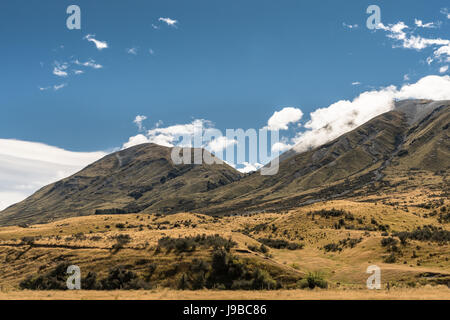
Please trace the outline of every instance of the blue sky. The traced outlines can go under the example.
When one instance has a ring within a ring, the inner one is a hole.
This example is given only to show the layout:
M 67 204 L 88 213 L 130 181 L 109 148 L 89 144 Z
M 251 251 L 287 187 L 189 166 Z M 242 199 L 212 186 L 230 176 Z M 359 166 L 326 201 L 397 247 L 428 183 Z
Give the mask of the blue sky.
M 4 0 L 0 2 L 0 32 L 2 40 L 0 67 L 0 209 L 14 200 L 19 200 L 39 187 L 72 173 L 108 152 L 141 142 L 170 141 L 171 133 L 199 120 L 224 132 L 228 128 L 261 128 L 267 126 L 281 129 L 281 150 L 296 146 L 298 151 L 326 142 L 379 114 L 390 110 L 392 99 L 417 98 L 450 99 L 449 59 L 450 55 L 450 6 L 447 1 L 398 1 L 331 0 L 327 1 L 271 0 L 222 1 L 210 0 L 71 1 L 55 0 L 38 1 Z M 81 30 L 70 30 L 66 28 L 67 7 L 73 3 L 81 8 Z M 374 31 L 366 28 L 367 6 L 377 4 L 381 10 L 381 22 Z M 134 120 L 138 115 L 142 116 L 141 131 Z M 329 123 L 334 130 L 320 130 Z M 41 171 L 47 172 L 42 177 L 36 174 Z
M 285 106 L 300 107 L 304 114 L 342 99 L 349 99 L 372 87 L 402 84 L 404 75 L 409 74 L 412 82 L 428 74 L 438 74 L 438 64 L 427 65 L 424 60 L 431 52 L 392 48 L 392 42 L 383 31 L 372 32 L 365 27 L 366 7 L 374 1 L 145 1 L 7 1 L 0 3 L 0 27 L 3 43 L 1 64 L 0 101 L 3 115 L 0 119 L 0 137 L 42 142 L 75 151 L 105 150 L 119 146 L 137 131 L 132 121 L 137 114 L 147 115 L 146 127 L 151 128 L 159 119 L 166 125 L 188 122 L 196 117 L 214 121 L 218 129 L 263 127 L 273 112 Z M 440 10 L 448 5 L 447 1 L 378 1 L 384 24 L 402 21 L 412 26 L 416 17 L 426 22 L 443 20 L 441 28 L 423 31 L 445 38 L 449 33 L 449 22 Z M 84 63 L 91 59 L 102 65 L 102 69 L 80 68 L 86 73 L 63 78 L 53 75 L 54 61 L 65 62 L 76 59 Z M 65 9 L 72 3 L 81 7 L 81 30 L 67 30 Z M 94 44 L 82 39 L 88 34 L 95 34 L 95 38 L 107 42 L 109 48 L 99 51 Z M 161 17 L 169 17 L 178 21 L 175 28 L 157 20 Z M 39 91 L 39 87 L 47 87 L 67 83 L 63 89 Z M 137 55 L 127 54 L 126 49 L 137 47 Z M 343 23 L 360 25 L 355 29 L 345 28 Z

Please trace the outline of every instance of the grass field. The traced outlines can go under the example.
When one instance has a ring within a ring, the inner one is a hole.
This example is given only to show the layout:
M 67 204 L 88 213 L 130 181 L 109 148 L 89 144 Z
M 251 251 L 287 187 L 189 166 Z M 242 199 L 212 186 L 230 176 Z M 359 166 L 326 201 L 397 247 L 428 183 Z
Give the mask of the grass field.
M 318 289 L 310 290 L 288 290 L 266 291 L 215 291 L 207 290 L 189 291 L 171 290 L 167 289 L 146 291 L 142 290 L 134 291 L 53 291 L 20 291 L 0 292 L 0 300 L 20 300 L 24 299 L 37 300 L 152 300 L 265 300 L 378 300 L 450 300 L 450 289 L 444 286 L 437 287 L 426 287 L 418 289 L 391 289 L 390 291 L 384 290 L 322 290 Z
M 183 213 L 165 216 L 148 214 L 100 215 L 72 218 L 23 227 L 0 227 L 0 275 L 1 299 L 449 299 L 450 265 L 450 243 L 409 239 L 402 244 L 394 233 L 414 230 L 421 226 L 430 225 L 446 232 L 448 224 L 440 223 L 433 211 L 449 208 L 447 201 L 435 196 L 432 203 L 424 192 L 390 193 L 388 202 L 385 195 L 324 202 L 276 213 L 247 214 L 217 217 L 193 213 Z M 176 290 L 181 277 L 189 271 L 192 264 L 201 260 L 209 263 L 213 249 L 207 246 L 181 251 L 159 248 L 161 238 L 181 239 L 204 234 L 210 236 L 217 234 L 224 239 L 231 239 L 236 245 L 230 250 L 234 257 L 246 265 L 263 270 L 289 290 L 264 291 L 220 290 Z M 104 278 L 114 266 L 124 266 L 149 284 L 150 288 L 143 290 L 129 290 L 35 291 L 18 289 L 20 282 L 29 277 L 45 276 L 63 262 L 81 267 L 82 277 L 91 271 Z M 327 281 L 328 289 L 298 290 L 296 283 L 312 272 L 318 272 Z M 371 264 L 381 267 L 382 290 L 374 291 L 366 289 L 367 269 Z M 274 240 L 297 245 L 293 248 L 272 246 Z M 381 240 L 392 237 L 397 244 L 390 247 L 381 245 Z M 117 247 L 118 239 L 122 237 L 128 240 Z M 263 242 L 267 244 L 264 251 L 259 250 Z M 149 266 L 153 268 L 151 274 L 147 273 Z M 392 255 L 394 261 L 386 261 Z M 386 291 L 388 282 L 391 289 Z

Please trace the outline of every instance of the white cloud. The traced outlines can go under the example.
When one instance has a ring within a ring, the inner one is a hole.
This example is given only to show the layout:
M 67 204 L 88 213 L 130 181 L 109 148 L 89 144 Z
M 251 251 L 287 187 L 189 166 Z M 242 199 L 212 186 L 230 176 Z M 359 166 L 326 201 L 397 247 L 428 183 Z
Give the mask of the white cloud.
M 284 107 L 281 111 L 277 111 L 269 118 L 267 128 L 269 130 L 287 130 L 290 123 L 294 123 L 299 121 L 303 117 L 303 113 L 300 109 L 291 107 Z
M 263 165 L 259 163 L 253 163 L 243 162 L 242 166 L 240 167 L 235 168 L 242 173 L 247 173 L 255 171 L 263 167 Z
M 416 19 L 415 20 L 415 24 L 417 27 L 426 28 L 436 28 L 436 24 L 432 22 L 426 23 L 424 24 L 422 20 Z
M 130 137 L 128 142 L 123 145 L 123 148 L 128 148 L 137 144 L 152 142 L 153 143 L 168 147 L 172 147 L 175 145 L 190 147 L 193 141 L 182 140 L 182 138 L 194 137 L 195 134 L 201 135 L 203 131 L 212 127 L 212 123 L 210 121 L 202 119 L 197 119 L 187 124 L 179 124 L 166 127 L 157 127 L 146 132 L 145 135 L 141 134 L 134 137 Z
M 67 85 L 66 83 L 62 83 L 62 84 L 52 86 L 54 87 L 52 88 L 56 91 L 61 89 L 67 86 Z
M 448 65 L 444 65 L 446 66 L 442 66 L 439 70 L 440 73 L 443 74 L 441 73 L 446 73 L 448 71 L 449 67 Z
M 302 152 L 314 147 L 322 145 L 359 126 L 371 119 L 385 112 L 392 110 L 394 105 L 393 100 L 414 99 L 420 99 L 443 100 L 450 99 L 450 76 L 437 76 L 431 75 L 423 78 L 413 84 L 407 84 L 398 89 L 394 86 L 390 86 L 377 90 L 362 93 L 352 101 L 346 100 L 342 100 L 332 104 L 325 108 L 321 108 L 316 110 L 310 114 L 310 119 L 305 125 L 306 131 L 298 133 L 292 142 L 296 143 L 294 149 L 298 152 Z
M 81 70 L 74 70 L 74 72 L 73 70 L 74 74 L 79 75 L 79 74 L 83 74 L 85 72 Z
M 104 67 L 100 64 L 96 63 L 96 61 L 92 59 L 87 60 L 89 61 L 83 62 L 80 61 L 77 59 L 73 61 L 73 63 L 80 66 L 89 67 L 95 69 L 100 69 Z
M 434 51 L 434 56 L 440 61 L 446 60 L 444 61 L 449 62 L 450 62 L 450 44 L 448 44 L 448 45 L 440 47 L 440 48 Z M 446 59 L 443 58 L 446 56 Z
M 448 60 L 450 57 L 450 52 L 449 48 L 450 44 L 450 40 L 446 39 L 438 38 L 427 38 L 412 34 L 413 30 L 410 31 L 408 26 L 404 22 L 400 21 L 400 22 L 386 26 L 381 22 L 376 28 L 387 32 L 387 37 L 396 40 L 400 43 L 400 47 L 407 49 L 414 49 L 420 51 L 429 47 L 433 47 L 435 49 L 434 56 L 441 60 L 443 59 L 443 56 L 447 56 Z M 427 26 L 429 28 L 431 24 L 424 24 L 419 20 L 416 19 L 416 25 L 423 27 Z M 426 60 L 429 65 L 434 60 L 430 58 Z
M 406 73 L 403 77 L 404 82 L 405 81 L 409 81 L 410 79 L 409 75 L 407 74 Z
M 447 19 L 450 19 L 450 13 L 448 9 L 449 8 L 444 8 L 439 11 L 447 17 Z
M 92 152 L 88 153 L 78 152 L 73 152 L 39 143 L 8 139 L 0 139 L 0 210 L 1 210 L 12 204 L 22 200 L 45 185 L 49 184 L 75 173 L 87 165 L 103 157 L 107 153 L 101 152 Z
M 290 149 L 294 146 L 293 145 L 287 144 L 283 142 L 277 142 L 272 145 L 272 152 L 276 154 L 281 153 Z
M 94 38 L 95 36 L 96 35 L 88 34 L 82 39 L 85 39 L 89 41 L 89 42 L 93 42 L 98 50 L 102 50 L 109 47 L 106 41 L 101 41 Z
M 356 86 L 362 84 L 358 81 L 356 81 L 351 83 L 353 84 L 351 85 Z
M 224 150 L 230 146 L 234 145 L 238 143 L 236 139 L 230 139 L 225 136 L 221 136 L 214 139 L 208 143 L 207 148 L 209 150 L 214 153 L 218 153 Z
M 134 120 L 133 122 L 138 126 L 139 131 L 143 131 L 141 130 L 145 129 L 142 124 L 143 121 L 147 119 L 147 117 L 143 115 L 137 115 Z
M 135 47 L 131 47 L 133 48 L 126 49 L 126 51 L 128 54 L 137 55 L 137 50 L 139 50 Z
M 56 61 L 55 60 L 54 65 L 53 74 L 60 77 L 67 77 L 68 75 L 67 71 L 66 71 L 68 68 L 68 64 L 66 63 L 62 63 L 62 64 Z
M 343 26 L 346 28 L 351 29 L 355 29 L 359 27 L 359 25 L 357 24 L 352 24 L 354 25 L 350 24 L 346 24 L 344 21 Z
M 165 18 L 161 17 L 157 20 L 160 21 L 165 22 L 166 24 L 170 26 L 174 26 L 175 27 L 178 22 L 179 21 L 169 18 Z

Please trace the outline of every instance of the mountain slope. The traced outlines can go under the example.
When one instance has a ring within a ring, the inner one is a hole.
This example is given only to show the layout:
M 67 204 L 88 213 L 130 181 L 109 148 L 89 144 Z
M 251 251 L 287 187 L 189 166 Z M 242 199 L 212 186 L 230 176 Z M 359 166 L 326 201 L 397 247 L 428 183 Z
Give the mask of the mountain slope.
M 431 172 L 442 171 L 441 175 L 445 177 L 450 165 L 450 141 L 449 137 L 450 101 L 430 101 L 412 100 L 397 103 L 395 109 L 371 120 L 359 127 L 326 144 L 312 150 L 298 154 L 292 151 L 282 157 L 278 174 L 271 176 L 262 176 L 256 173 L 218 190 L 209 207 L 200 211 L 207 213 L 218 213 L 246 211 L 259 211 L 269 209 L 281 210 L 328 199 L 349 197 L 362 192 L 362 188 L 370 188 L 366 192 L 374 192 L 396 178 L 399 170 L 423 170 Z M 422 181 L 416 181 L 417 186 Z
M 27 199 L 4 210 L 0 215 L 0 224 L 7 225 L 22 223 L 33 223 L 44 222 L 66 217 L 88 215 L 96 213 L 107 213 L 138 212 L 146 208 L 170 210 L 187 210 L 194 206 L 191 199 L 201 196 L 194 196 L 240 179 L 242 175 L 237 171 L 226 164 L 200 165 L 175 165 L 171 159 L 171 148 L 161 146 L 153 144 L 144 144 L 111 154 L 90 165 L 72 176 L 47 186 L 41 189 Z
M 340 198 L 371 195 L 383 189 L 388 194 L 401 175 L 408 175 L 408 188 L 420 188 L 422 180 L 410 172 L 419 170 L 441 176 L 433 184 L 433 188 L 448 192 L 447 176 L 450 165 L 450 141 L 449 137 L 450 101 L 435 101 L 409 100 L 396 103 L 395 109 L 372 119 L 361 126 L 324 145 L 300 154 L 290 151 L 281 157 L 279 172 L 272 176 L 262 176 L 257 172 L 244 176 L 226 164 L 203 165 L 175 165 L 171 159 L 171 149 L 153 144 L 144 144 L 109 155 L 70 177 L 43 188 L 30 197 L 0 213 L 0 225 L 43 222 L 67 217 L 89 215 L 96 213 L 170 213 L 194 211 L 210 214 L 229 214 L 270 210 L 280 211 L 311 203 Z

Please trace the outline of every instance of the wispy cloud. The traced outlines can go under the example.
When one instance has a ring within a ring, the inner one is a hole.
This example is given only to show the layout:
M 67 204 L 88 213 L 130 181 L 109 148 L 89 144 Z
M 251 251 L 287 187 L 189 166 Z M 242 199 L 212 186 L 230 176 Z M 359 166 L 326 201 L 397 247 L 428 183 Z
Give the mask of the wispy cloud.
M 442 8 L 440 12 L 446 16 L 448 20 L 449 18 L 450 20 L 450 12 L 448 8 Z
M 446 66 L 442 66 L 439 70 L 440 73 L 442 74 L 447 72 L 449 68 L 449 67 L 447 64 Z
M 73 152 L 39 143 L 8 139 L 0 139 L 0 210 L 1 210 L 14 203 L 22 200 L 45 185 L 56 181 L 71 175 L 78 171 L 87 165 L 107 154 L 103 152 L 81 153 L 83 152 Z
M 138 48 L 134 47 L 130 48 L 127 48 L 126 51 L 128 54 L 137 55 Z
M 353 82 L 352 83 L 353 86 L 357 86 L 361 84 L 361 82 L 357 81 Z
M 437 24 L 433 22 L 425 23 L 424 24 L 422 20 L 415 19 L 415 24 L 417 27 L 424 28 L 436 28 L 437 26 Z
M 101 41 L 94 38 L 95 36 L 96 35 L 88 34 L 82 39 L 85 39 L 89 41 L 89 42 L 93 42 L 98 50 L 102 50 L 109 47 L 106 41 Z
M 377 29 L 387 32 L 387 37 L 396 40 L 398 44 L 394 44 L 393 47 L 399 47 L 407 49 L 413 49 L 419 51 L 430 47 L 434 50 L 433 54 L 434 58 L 428 58 L 426 63 L 430 64 L 436 60 L 440 62 L 449 61 L 450 57 L 450 39 L 434 38 L 427 38 L 414 34 L 414 31 L 410 27 L 401 21 L 397 23 L 385 25 L 381 22 L 377 27 Z M 424 24 L 419 20 L 415 20 L 417 26 L 425 27 L 426 25 L 430 26 L 430 24 Z
M 60 63 L 56 61 L 54 63 L 53 74 L 60 77 L 67 77 L 68 75 L 67 71 L 66 71 L 68 68 L 68 64 L 66 63 Z
M 348 24 L 344 22 L 343 25 L 345 28 L 350 29 L 355 29 L 359 27 L 359 25 L 357 24 Z
M 168 18 L 165 18 L 161 17 L 157 20 L 163 22 L 170 26 L 176 27 L 176 25 L 178 22 L 179 21 L 166 17 Z
M 53 89 L 56 91 L 61 89 L 67 86 L 67 83 L 61 83 L 63 84 L 55 85 L 54 84 Z
M 96 63 L 96 61 L 92 59 L 87 60 L 89 61 L 83 62 L 82 62 L 77 59 L 73 61 L 74 64 L 80 66 L 89 67 L 95 69 L 99 69 L 103 67 L 101 64 Z

